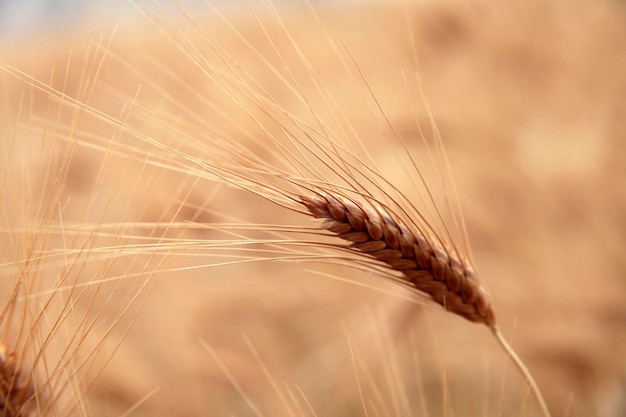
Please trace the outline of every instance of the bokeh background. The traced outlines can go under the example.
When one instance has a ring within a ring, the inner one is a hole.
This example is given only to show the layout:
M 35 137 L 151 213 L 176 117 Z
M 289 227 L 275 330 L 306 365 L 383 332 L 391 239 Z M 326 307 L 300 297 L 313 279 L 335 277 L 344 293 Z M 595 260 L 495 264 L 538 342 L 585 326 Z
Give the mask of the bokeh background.
M 626 216 L 626 12 L 622 1 L 509 1 L 499 2 L 450 0 L 386 3 L 317 4 L 316 9 L 332 40 L 344 39 L 392 122 L 416 154 L 422 152 L 415 121 L 429 127 L 431 111 L 447 149 L 463 206 L 477 267 L 491 290 L 502 328 L 537 378 L 555 416 L 623 416 L 626 412 L 626 290 Z M 357 416 L 370 415 L 451 416 L 539 415 L 522 381 L 486 330 L 440 311 L 435 305 L 406 301 L 410 294 L 371 276 L 323 266 L 269 263 L 176 271 L 214 259 L 170 254 L 85 255 L 75 280 L 129 276 L 95 291 L 92 299 L 105 308 L 99 317 L 87 301 L 77 302 L 75 311 L 98 317 L 90 333 L 107 336 L 99 349 L 113 358 L 80 371 L 99 375 L 88 388 L 88 415 L 121 415 L 130 409 L 133 415 L 314 415 Z M 246 222 L 306 225 L 307 219 L 271 207 L 245 193 L 224 188 L 182 172 L 176 174 L 97 148 L 73 147 L 67 137 L 115 147 L 132 140 L 82 111 L 66 110 L 51 118 L 62 105 L 5 72 L 2 76 L 3 212 L 6 266 L 21 258 L 16 241 L 34 239 L 11 225 L 56 220 L 87 224 L 221 221 L 225 213 Z M 259 139 L 240 134 L 255 129 L 219 91 L 138 12 L 126 4 L 101 6 L 83 2 L 59 12 L 61 3 L 25 3 L 21 6 L 3 4 L 2 61 L 51 84 L 173 146 L 180 146 L 180 136 L 202 138 L 203 132 L 216 132 L 260 151 Z M 345 72 L 336 53 L 306 8 L 283 4 L 279 9 L 287 27 L 341 107 L 360 140 L 376 156 L 380 169 L 410 198 L 417 198 L 372 114 L 354 73 Z M 282 106 L 310 121 L 306 109 L 215 15 L 200 7 L 193 16 Z M 220 238 L 214 231 L 189 228 L 166 231 L 130 226 L 117 236 L 78 237 L 70 243 L 64 234 L 49 231 L 42 244 L 47 251 L 141 242 L 118 236 L 133 234 L 151 243 L 154 236 L 206 239 Z M 228 4 L 227 17 L 262 55 L 279 65 L 249 8 Z M 312 98 L 316 91 L 272 16 L 261 15 L 268 31 Z M 109 327 L 141 283 L 134 274 L 164 270 L 150 279 L 144 302 L 136 303 L 111 332 Z M 100 35 L 109 33 L 120 24 L 95 83 L 92 77 L 104 50 L 93 46 Z M 377 286 L 386 293 L 322 276 L 311 269 Z M 63 267 L 52 263 L 40 266 L 43 283 L 57 276 Z M 408 76 L 418 70 L 429 108 Z M 132 152 L 142 155 L 157 155 L 148 145 L 135 144 Z M 211 158 L 209 146 L 199 153 L 199 157 Z M 46 180 L 56 175 L 64 185 Z M 204 45 L 196 33 L 193 42 Z

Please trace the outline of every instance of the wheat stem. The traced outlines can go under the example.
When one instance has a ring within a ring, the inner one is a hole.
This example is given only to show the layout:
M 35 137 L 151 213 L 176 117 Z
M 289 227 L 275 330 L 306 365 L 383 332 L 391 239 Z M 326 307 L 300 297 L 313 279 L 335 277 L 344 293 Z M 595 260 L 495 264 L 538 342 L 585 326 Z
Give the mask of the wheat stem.
M 541 392 L 535 380 L 529 370 L 525 365 L 505 338 L 497 326 L 491 326 L 490 329 L 501 346 L 522 374 L 529 385 L 533 394 L 538 402 L 543 417 L 551 417 L 549 410 Z

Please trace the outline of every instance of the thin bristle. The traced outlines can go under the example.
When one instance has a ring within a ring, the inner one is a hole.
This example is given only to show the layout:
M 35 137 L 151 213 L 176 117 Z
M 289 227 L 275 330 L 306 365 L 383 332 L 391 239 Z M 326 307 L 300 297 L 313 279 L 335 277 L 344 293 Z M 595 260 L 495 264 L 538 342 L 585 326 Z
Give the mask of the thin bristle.
M 473 322 L 482 323 L 493 329 L 496 325 L 496 319 L 490 296 L 468 262 L 456 253 L 438 244 L 436 240 L 412 230 L 381 207 L 374 209 L 367 208 L 340 194 L 317 193 L 306 196 L 300 196 L 300 201 L 313 217 L 320 219 L 322 228 L 351 243 L 348 247 L 357 253 L 366 255 L 381 261 L 391 269 L 400 273 L 409 286 L 429 296 L 448 311 L 463 317 Z

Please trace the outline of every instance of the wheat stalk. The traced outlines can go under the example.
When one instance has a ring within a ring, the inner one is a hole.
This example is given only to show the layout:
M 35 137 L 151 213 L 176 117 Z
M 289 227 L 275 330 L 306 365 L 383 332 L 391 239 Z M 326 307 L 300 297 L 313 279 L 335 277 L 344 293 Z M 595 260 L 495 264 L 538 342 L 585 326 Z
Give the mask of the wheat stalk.
M 317 192 L 307 196 L 300 196 L 300 202 L 310 213 L 313 217 L 320 220 L 320 228 L 328 231 L 349 242 L 347 248 L 353 252 L 374 258 L 402 275 L 408 286 L 431 297 L 433 301 L 442 306 L 448 311 L 470 321 L 487 325 L 503 348 L 524 376 L 538 402 L 544 417 L 549 417 L 550 413 L 541 391 L 527 368 L 503 336 L 498 327 L 490 295 L 476 274 L 468 261 L 464 259 L 456 252 L 425 233 L 416 232 L 379 204 L 374 208 L 359 203 L 337 192 L 331 193 Z

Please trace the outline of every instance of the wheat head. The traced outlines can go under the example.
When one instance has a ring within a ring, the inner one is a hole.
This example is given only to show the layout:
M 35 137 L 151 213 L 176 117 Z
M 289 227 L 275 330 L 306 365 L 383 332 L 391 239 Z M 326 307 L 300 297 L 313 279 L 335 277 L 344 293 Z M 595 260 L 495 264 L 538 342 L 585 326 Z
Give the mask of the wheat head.
M 0 342 L 0 415 L 8 417 L 23 417 L 31 414 L 35 408 L 34 398 L 35 392 L 31 379 L 23 375 L 20 369 L 16 354 L 8 349 L 4 343 Z
M 490 327 L 496 326 L 496 319 L 490 296 L 468 262 L 454 251 L 444 247 L 424 233 L 419 233 L 392 215 L 379 205 L 374 209 L 363 206 L 344 196 L 318 193 L 310 196 L 300 196 L 301 202 L 314 217 L 321 220 L 321 227 L 350 242 L 349 248 L 377 259 L 393 270 L 399 271 L 409 285 L 426 294 L 448 311 L 463 317 L 473 322 L 485 324 Z

